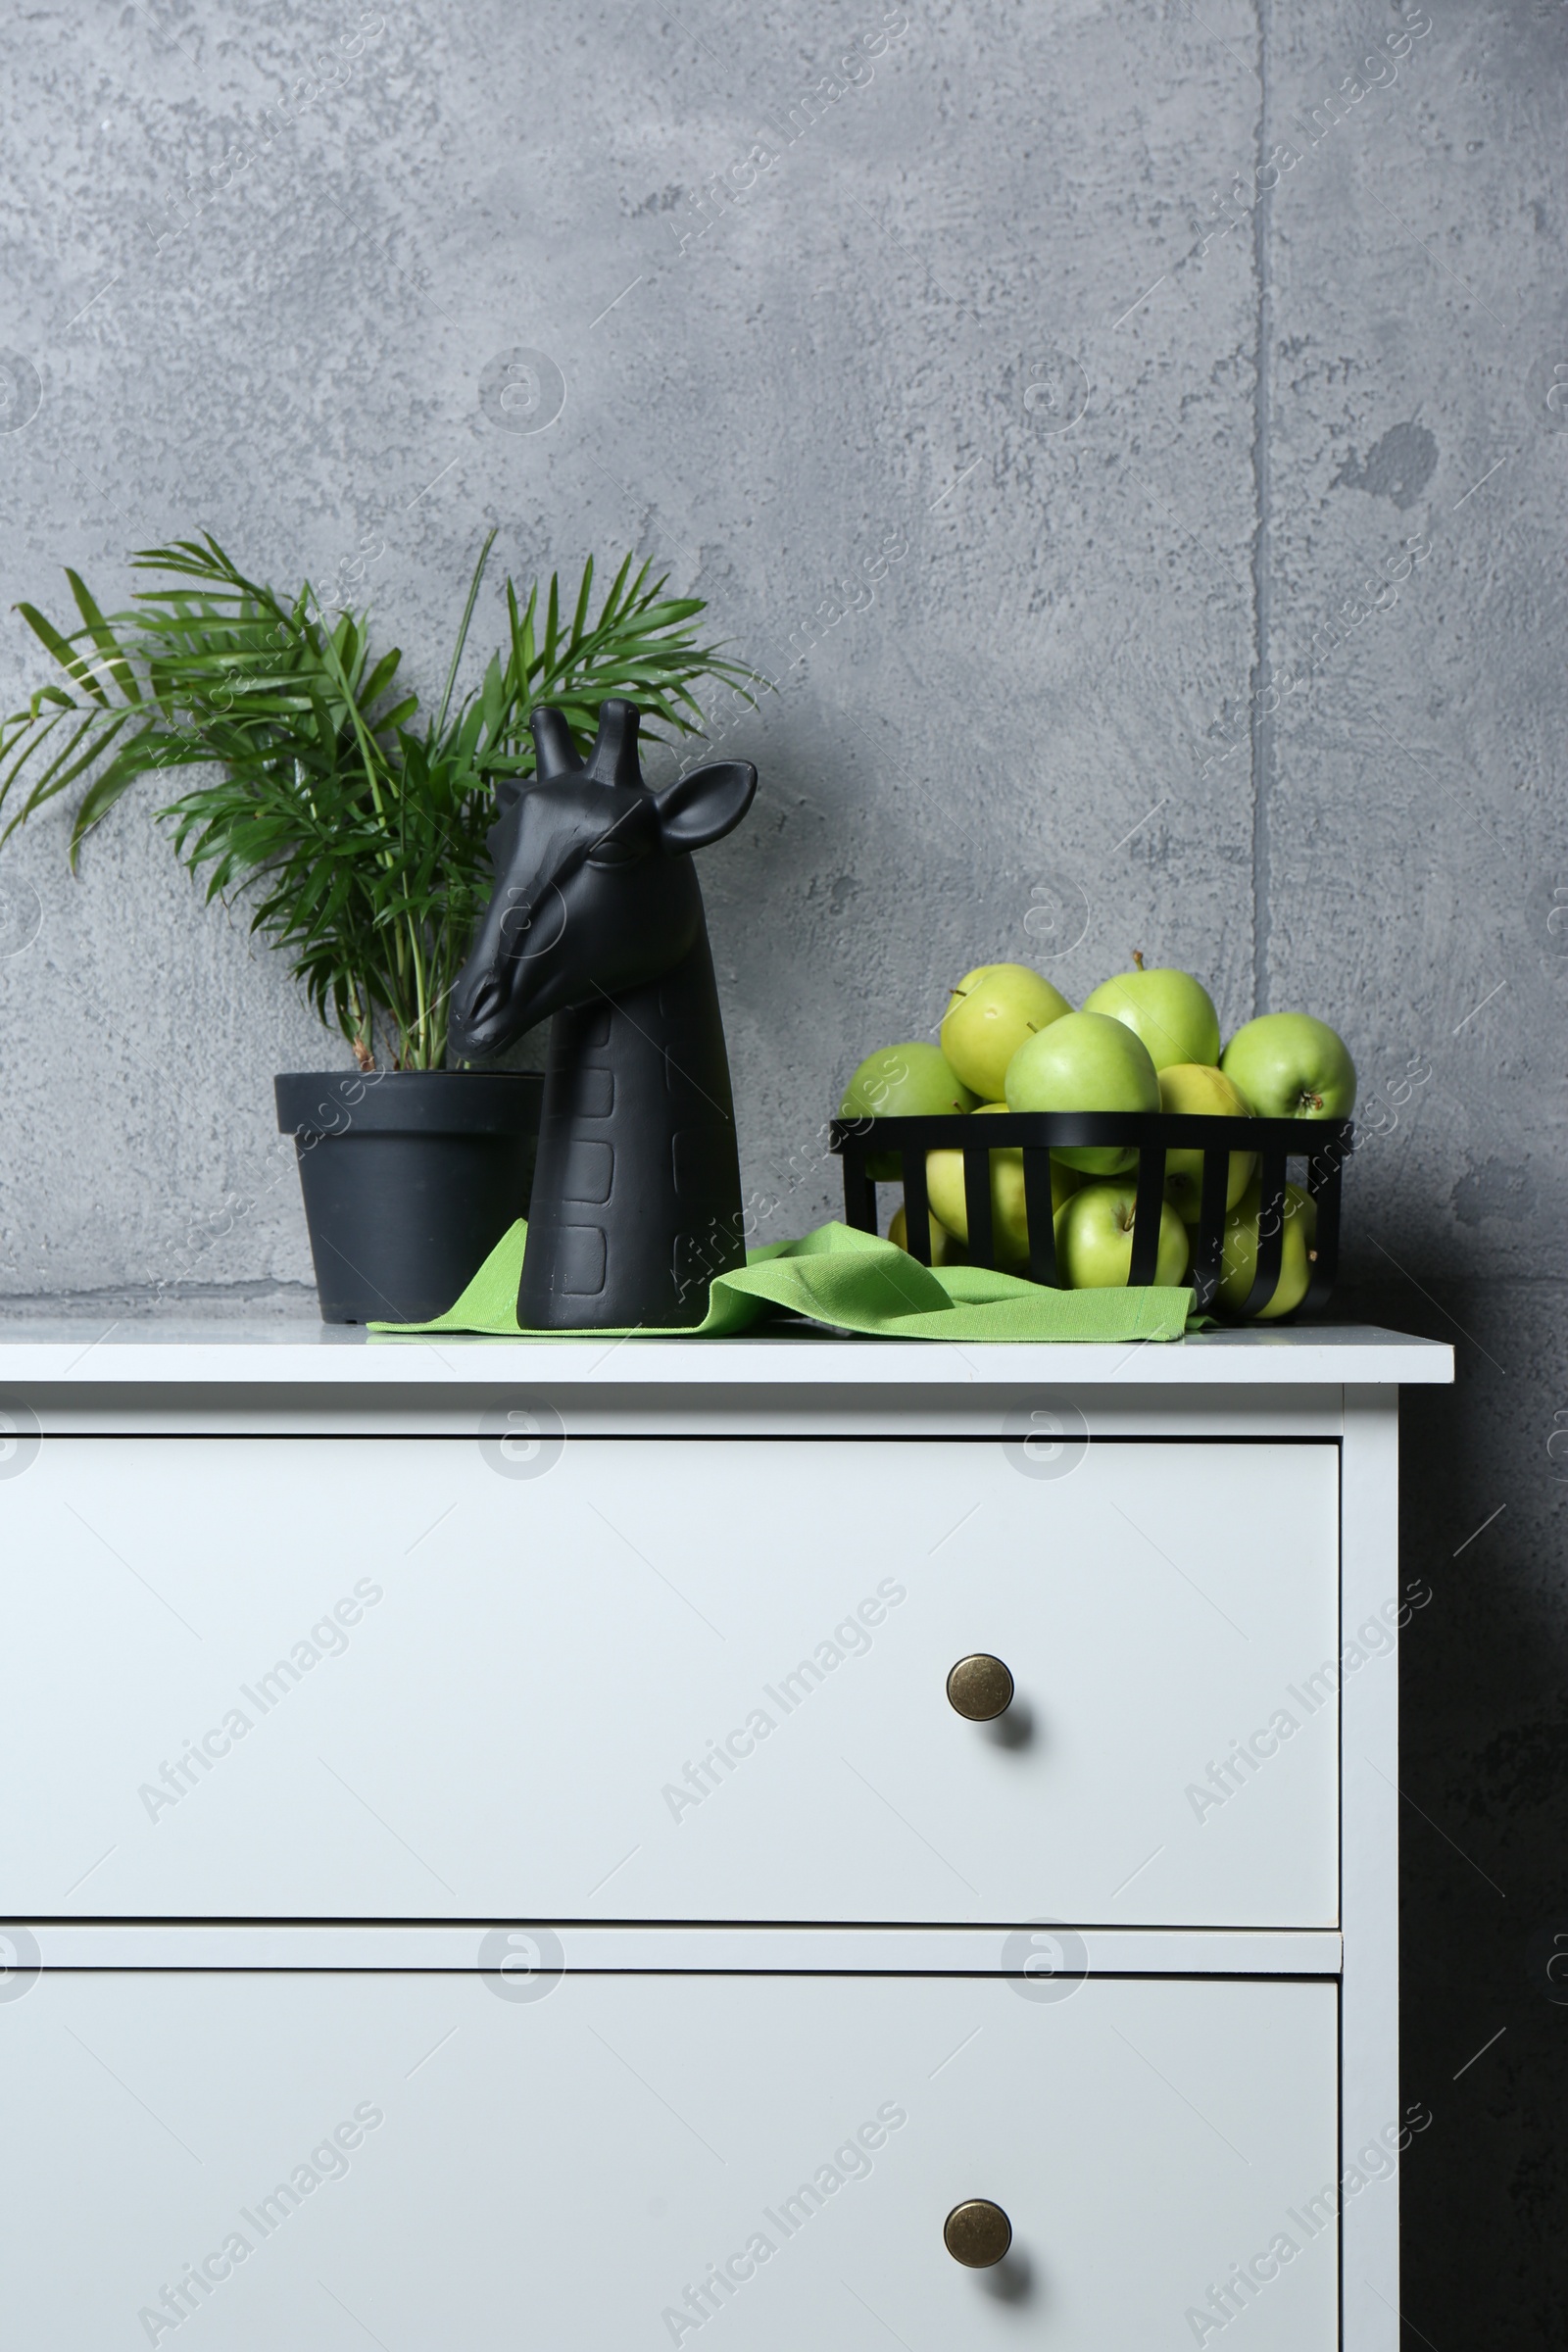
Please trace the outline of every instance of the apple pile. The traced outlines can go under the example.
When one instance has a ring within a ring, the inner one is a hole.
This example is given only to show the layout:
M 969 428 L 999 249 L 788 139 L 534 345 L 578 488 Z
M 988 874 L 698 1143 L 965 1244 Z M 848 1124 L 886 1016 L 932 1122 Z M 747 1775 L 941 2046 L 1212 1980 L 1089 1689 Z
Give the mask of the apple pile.
M 996 962 L 967 973 L 950 997 L 938 1046 L 918 1041 L 879 1050 L 859 1063 L 841 1102 L 840 1117 L 1095 1110 L 1341 1121 L 1353 1109 L 1357 1079 L 1348 1049 L 1330 1027 L 1306 1013 L 1267 1013 L 1245 1024 L 1222 1050 L 1215 1006 L 1198 978 L 1177 969 L 1146 970 L 1137 955 L 1134 969 L 1104 981 L 1076 1011 L 1051 982 L 1025 965 Z M 1068 1288 L 1124 1287 L 1129 1277 L 1136 1194 L 1136 1149 L 1088 1147 L 1052 1152 L 1052 1192 L 1058 1281 Z M 1239 1150 L 1230 1155 L 1219 1304 L 1236 1313 L 1246 1304 L 1258 1261 L 1260 1197 L 1256 1153 Z M 1186 1278 L 1200 1207 L 1203 1154 L 1191 1150 L 1168 1152 L 1154 1282 L 1174 1286 Z M 968 1239 L 962 1152 L 930 1151 L 926 1164 L 934 1263 L 961 1262 Z M 1010 1270 L 1027 1266 L 1028 1243 L 1021 1150 L 997 1148 L 990 1154 L 994 1245 L 998 1264 Z M 1308 1289 L 1316 1211 L 1307 1192 L 1290 1185 L 1279 1280 L 1260 1319 L 1291 1313 Z M 900 1173 L 896 1153 L 873 1155 L 870 1173 L 885 1181 Z M 903 1208 L 893 1218 L 889 1238 L 907 1248 Z

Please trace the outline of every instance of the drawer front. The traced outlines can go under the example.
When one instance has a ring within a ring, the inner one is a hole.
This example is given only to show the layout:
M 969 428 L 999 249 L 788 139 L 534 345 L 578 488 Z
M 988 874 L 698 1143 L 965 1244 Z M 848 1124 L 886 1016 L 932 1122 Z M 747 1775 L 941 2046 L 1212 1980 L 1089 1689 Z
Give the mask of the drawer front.
M 7 2119 L 4 2214 L 27 2257 L 8 2263 L 11 2334 L 34 2352 L 179 2339 L 190 2319 L 208 2352 L 338 2352 L 365 2340 L 392 2347 L 525 2343 L 612 2352 L 708 2343 L 747 2352 L 807 2343 L 834 2352 L 894 2340 L 916 2352 L 1049 2343 L 1054 2352 L 1178 2351 L 1245 2317 L 1247 2342 L 1273 2352 L 1331 2352 L 1338 2339 L 1336 1998 L 1332 1985 L 1089 1980 L 1067 2000 L 1032 2003 L 1002 1980 L 566 1977 L 542 2000 L 504 2000 L 479 1977 L 171 1974 L 49 1973 L 4 2015 L 0 2066 Z M 995 2271 L 962 2269 L 944 2248 L 944 2218 L 973 2197 L 997 2203 L 1012 2223 L 1012 2250 Z
M 1118 1925 L 1323 1927 L 1337 1917 L 1337 1722 L 1327 1662 L 1338 1655 L 1338 1449 L 1323 1443 L 1103 1443 L 1039 1465 L 999 1442 L 578 1440 L 508 1455 L 494 1441 L 79 1439 L 49 1442 L 24 1475 L 0 1485 L 9 1789 L 0 1826 L 0 1904 L 43 1916 L 688 1919 L 971 1923 L 1051 1918 Z M 965 1721 L 947 1699 L 949 1670 L 972 1652 L 1004 1660 L 1017 1695 L 998 1723 Z

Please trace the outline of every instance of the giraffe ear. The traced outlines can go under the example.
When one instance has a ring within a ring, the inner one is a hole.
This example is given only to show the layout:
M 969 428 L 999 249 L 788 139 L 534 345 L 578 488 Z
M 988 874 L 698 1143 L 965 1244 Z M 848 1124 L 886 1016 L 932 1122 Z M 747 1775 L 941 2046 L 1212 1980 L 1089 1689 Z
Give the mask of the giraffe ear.
M 684 775 L 655 796 L 662 841 L 666 854 L 684 854 L 710 845 L 723 838 L 741 822 L 750 808 L 757 787 L 757 770 L 750 762 L 728 761 L 709 765 Z

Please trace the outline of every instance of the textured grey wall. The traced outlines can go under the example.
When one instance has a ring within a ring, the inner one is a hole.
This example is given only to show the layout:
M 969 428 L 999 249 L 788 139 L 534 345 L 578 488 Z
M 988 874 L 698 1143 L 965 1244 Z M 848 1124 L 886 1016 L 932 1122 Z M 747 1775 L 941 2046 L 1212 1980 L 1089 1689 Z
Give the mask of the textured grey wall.
M 432 678 L 486 524 L 514 573 L 630 546 L 657 556 L 781 690 L 725 737 L 762 769 L 755 817 L 704 862 L 752 1186 L 797 1231 L 834 1201 L 813 1133 L 862 1050 L 932 1026 L 955 974 L 992 956 L 1039 960 L 1075 999 L 1137 947 L 1208 975 L 1225 1020 L 1304 1004 L 1353 1041 L 1372 1141 L 1348 1177 L 1353 1302 L 1459 1345 L 1457 1393 L 1409 1409 L 1409 1565 L 1435 1592 L 1409 1634 L 1408 2084 L 1437 2114 L 1407 2166 L 1410 2314 L 1436 2342 L 1562 2340 L 1568 2297 L 1547 2257 L 1567 2013 L 1548 2000 L 1541 1936 L 1565 1933 L 1562 1487 L 1568 1477 L 1563 1021 L 1568 973 L 1568 825 L 1559 743 L 1568 379 L 1563 0 L 1275 5 L 1275 0 L 1039 0 L 1025 9 L 681 0 L 681 11 L 414 1 L 80 4 L 9 19 L 13 91 L 0 386 L 4 592 L 59 610 L 63 563 L 119 602 L 130 548 L 208 526 L 263 575 L 366 584 L 384 631 Z M 287 980 L 225 911 L 203 911 L 140 804 L 102 826 L 73 883 L 59 818 L 12 844 L 0 865 L 5 1146 L 0 1175 L 0 1290 L 120 1298 L 175 1283 L 299 1295 L 310 1269 L 292 1169 L 272 1131 L 272 1071 L 331 1061 Z M 544 429 L 496 381 L 514 348 L 548 354 L 565 397 Z M 12 618 L 0 632 L 0 698 L 9 708 L 45 673 Z

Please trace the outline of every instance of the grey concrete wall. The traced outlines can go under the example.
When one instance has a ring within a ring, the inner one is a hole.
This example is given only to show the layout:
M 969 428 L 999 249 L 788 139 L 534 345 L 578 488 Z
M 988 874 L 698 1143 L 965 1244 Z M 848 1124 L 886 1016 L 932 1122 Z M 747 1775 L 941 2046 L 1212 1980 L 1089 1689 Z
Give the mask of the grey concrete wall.
M 256 572 L 365 588 L 420 681 L 436 680 L 482 531 L 517 576 L 632 547 L 655 556 L 781 689 L 724 738 L 762 770 L 757 813 L 704 863 L 752 1186 L 797 1231 L 834 1204 L 813 1134 L 863 1050 L 931 1028 L 956 974 L 994 956 L 1037 960 L 1075 999 L 1137 948 L 1206 975 L 1229 1027 L 1260 1008 L 1313 1008 L 1353 1042 L 1372 1141 L 1348 1177 L 1351 1306 L 1457 1342 L 1460 1387 L 1408 1412 L 1408 1566 L 1435 1593 L 1408 1637 L 1408 2082 L 1437 2117 L 1407 2165 L 1408 2312 L 1432 2341 L 1561 2340 L 1567 2304 L 1546 2253 L 1568 2012 L 1549 2001 L 1540 1936 L 1565 1933 L 1562 1485 L 1568 1478 L 1563 1034 L 1568 942 L 1561 673 L 1568 380 L 1562 0 L 1278 6 L 1275 0 L 1040 0 L 1025 9 L 682 0 L 681 12 L 393 0 L 380 9 L 86 1 L 8 19 L 13 93 L 0 319 L 0 587 L 59 612 L 65 563 L 118 603 L 131 548 L 209 527 Z M 294 1176 L 272 1131 L 271 1073 L 337 1060 L 237 911 L 203 908 L 156 833 L 145 795 L 100 828 L 72 881 L 57 814 L 0 858 L 5 1152 L 0 1154 L 0 1292 L 144 1298 L 167 1286 L 301 1298 L 311 1274 Z M 517 346 L 549 355 L 564 403 L 545 430 L 497 405 L 495 368 Z M 47 673 L 18 622 L 0 626 L 0 700 L 9 708 Z

